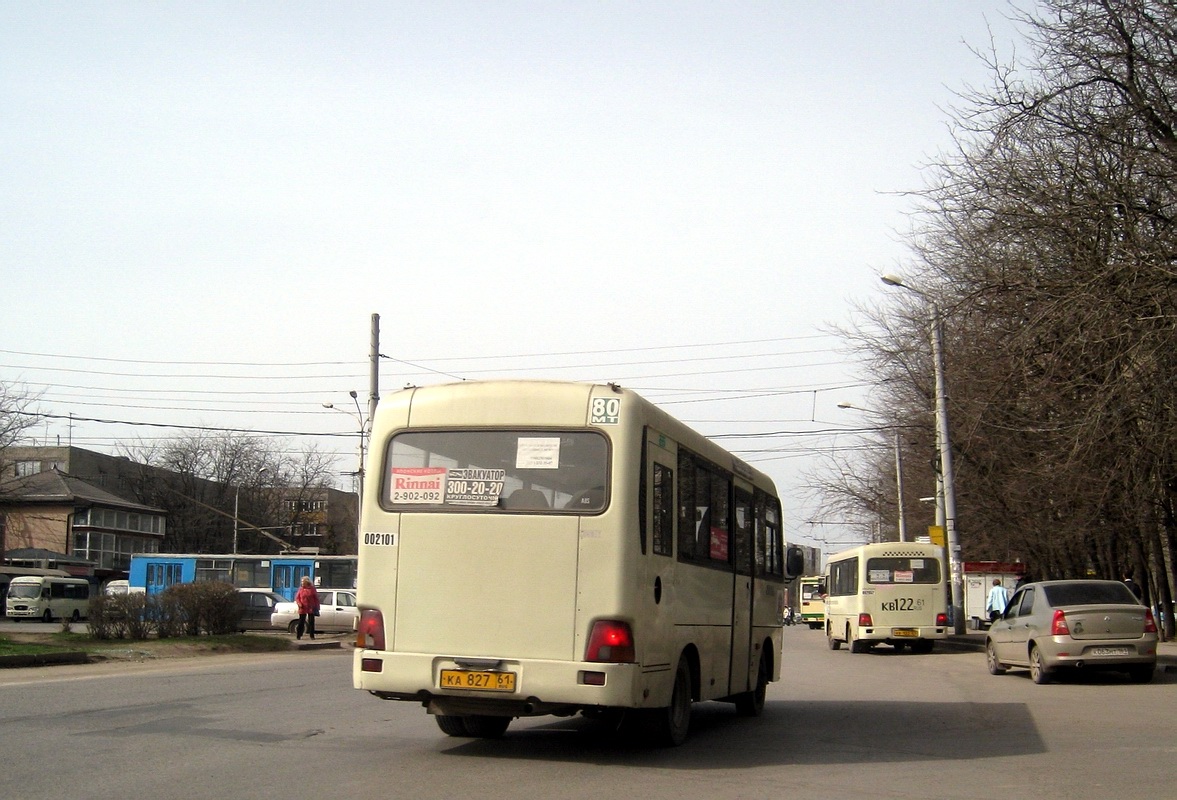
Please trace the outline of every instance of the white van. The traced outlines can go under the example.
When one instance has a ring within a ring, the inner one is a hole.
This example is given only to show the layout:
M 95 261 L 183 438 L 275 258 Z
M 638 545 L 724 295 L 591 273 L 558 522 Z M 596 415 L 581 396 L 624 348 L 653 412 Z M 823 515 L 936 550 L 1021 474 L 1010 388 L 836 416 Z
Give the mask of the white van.
M 90 593 L 90 583 L 82 578 L 35 576 L 14 577 L 8 587 L 6 602 L 7 616 L 13 619 L 40 619 L 45 622 L 50 622 L 55 618 L 69 618 L 75 621 L 87 616 Z
M 130 589 L 128 580 L 112 580 L 107 583 L 104 588 L 105 595 L 124 595 L 129 593 Z

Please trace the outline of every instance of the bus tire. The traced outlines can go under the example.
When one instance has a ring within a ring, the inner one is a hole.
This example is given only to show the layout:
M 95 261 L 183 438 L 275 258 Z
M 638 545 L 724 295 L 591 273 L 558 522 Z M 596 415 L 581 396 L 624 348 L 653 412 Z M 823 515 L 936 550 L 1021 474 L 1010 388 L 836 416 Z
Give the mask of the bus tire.
M 81 615 L 79 609 L 74 609 L 71 617 L 71 621 L 75 623 L 79 622 L 81 619 Z
M 435 720 L 440 730 L 447 735 L 457 737 L 466 737 L 470 735 L 467 730 L 464 717 L 455 715 L 435 715 Z
M 922 638 L 910 643 L 913 654 L 928 654 L 934 651 L 935 640 L 931 639 L 922 639 Z
M 685 659 L 680 659 L 676 672 L 670 702 L 667 707 L 651 710 L 649 718 L 651 731 L 656 742 L 664 746 L 678 746 L 686 742 L 690 724 L 692 697 L 692 680 L 690 667 Z
M 839 650 L 842 642 L 833 635 L 832 630 L 827 630 L 827 643 L 830 650 Z
M 846 639 L 850 652 L 856 654 L 860 654 L 868 652 L 870 647 L 867 641 L 859 639 L 854 639 L 849 626 L 846 632 Z
M 768 657 L 766 653 L 760 658 L 755 688 L 750 691 L 738 694 L 735 699 L 736 711 L 740 716 L 751 717 L 757 717 L 761 715 L 764 709 L 767 686 L 769 681 L 769 672 Z
M 511 717 L 480 715 L 465 716 L 463 721 L 467 734 L 472 737 L 493 739 L 501 737 L 507 729 L 512 719 Z
M 46 623 L 51 623 L 53 619 L 51 610 L 47 608 L 43 613 L 42 617 L 42 621 Z

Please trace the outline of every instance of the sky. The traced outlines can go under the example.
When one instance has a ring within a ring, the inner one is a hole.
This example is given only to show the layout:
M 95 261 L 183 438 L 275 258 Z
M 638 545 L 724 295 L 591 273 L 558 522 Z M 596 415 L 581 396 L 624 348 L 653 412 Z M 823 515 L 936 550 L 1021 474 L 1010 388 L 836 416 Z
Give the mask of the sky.
M 903 270 L 912 190 L 925 184 L 924 164 L 951 144 L 948 110 L 957 92 L 987 77 L 974 48 L 1013 51 L 1017 36 L 1006 1 L 898 0 L 891 2 L 201 2 L 76 2 L 0 3 L 0 381 L 37 396 L 36 444 L 70 444 L 109 453 L 207 429 L 258 431 L 294 451 L 308 443 L 338 455 L 339 472 L 354 470 L 360 418 L 367 410 L 371 316 L 379 314 L 380 392 L 458 379 L 545 378 L 618 382 L 634 389 L 774 477 L 784 500 L 787 538 L 833 552 L 862 531 L 826 516 L 806 485 L 829 456 L 858 445 L 864 417 L 837 404 L 870 405 L 870 388 L 834 330 L 887 291 L 877 276 Z

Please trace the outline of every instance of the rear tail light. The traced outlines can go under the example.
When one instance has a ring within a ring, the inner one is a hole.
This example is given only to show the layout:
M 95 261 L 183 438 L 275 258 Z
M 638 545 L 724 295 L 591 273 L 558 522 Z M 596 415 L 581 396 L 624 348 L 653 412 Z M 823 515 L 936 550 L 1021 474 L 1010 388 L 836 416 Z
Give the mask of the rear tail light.
M 1146 609 L 1145 611 L 1144 628 L 1144 633 L 1157 633 L 1158 631 L 1154 618 L 1150 610 Z
M 1070 636 L 1069 626 L 1066 619 L 1065 612 L 1061 609 L 1056 609 L 1054 612 L 1051 625 L 1051 636 Z
M 586 651 L 585 660 L 590 662 L 629 663 L 636 661 L 632 630 L 628 623 L 616 620 L 597 620 L 592 626 Z
M 948 624 L 948 615 L 945 613 L 937 613 L 935 620 L 935 625 L 938 627 L 946 627 Z
M 858 627 L 873 627 L 873 621 L 872 616 L 868 613 L 860 613 L 858 619 Z
M 362 649 L 384 650 L 386 645 L 382 612 L 376 609 L 360 609 L 360 615 L 357 625 L 356 647 Z

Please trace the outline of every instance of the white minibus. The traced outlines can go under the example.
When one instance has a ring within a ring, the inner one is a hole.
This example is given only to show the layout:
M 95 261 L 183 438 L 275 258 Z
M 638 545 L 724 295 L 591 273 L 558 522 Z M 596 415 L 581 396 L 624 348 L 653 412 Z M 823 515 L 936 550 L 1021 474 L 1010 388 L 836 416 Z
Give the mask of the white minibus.
M 827 563 L 825 581 L 827 593 L 825 610 L 826 632 L 830 649 L 836 650 L 845 642 L 853 653 L 864 653 L 878 643 L 886 643 L 897 649 L 908 647 L 915 653 L 931 653 L 936 639 L 945 639 L 948 634 L 947 589 L 942 548 L 936 545 L 910 542 L 888 542 L 865 545 L 831 556 Z
M 820 576 L 808 576 L 800 578 L 798 587 L 800 606 L 800 622 L 807 625 L 813 630 L 819 630 L 824 627 L 825 621 L 824 578 Z
M 382 400 L 375 416 L 364 496 L 358 562 L 358 624 L 352 683 L 380 698 L 421 704 L 448 736 L 500 737 L 514 717 L 583 714 L 614 720 L 623 728 L 636 722 L 662 744 L 681 744 L 688 732 L 692 701 L 727 700 L 743 715 L 757 716 L 763 708 L 766 685 L 779 678 L 785 581 L 804 569 L 800 550 L 784 548 L 780 502 L 769 478 L 634 393 L 619 386 L 535 381 L 487 381 L 405 389 Z
M 68 618 L 76 621 L 87 616 L 90 593 L 90 583 L 82 578 L 45 576 L 21 576 L 13 578 L 9 585 L 6 600 L 6 612 L 9 617 L 15 619 L 40 619 L 46 623 L 56 618 Z

